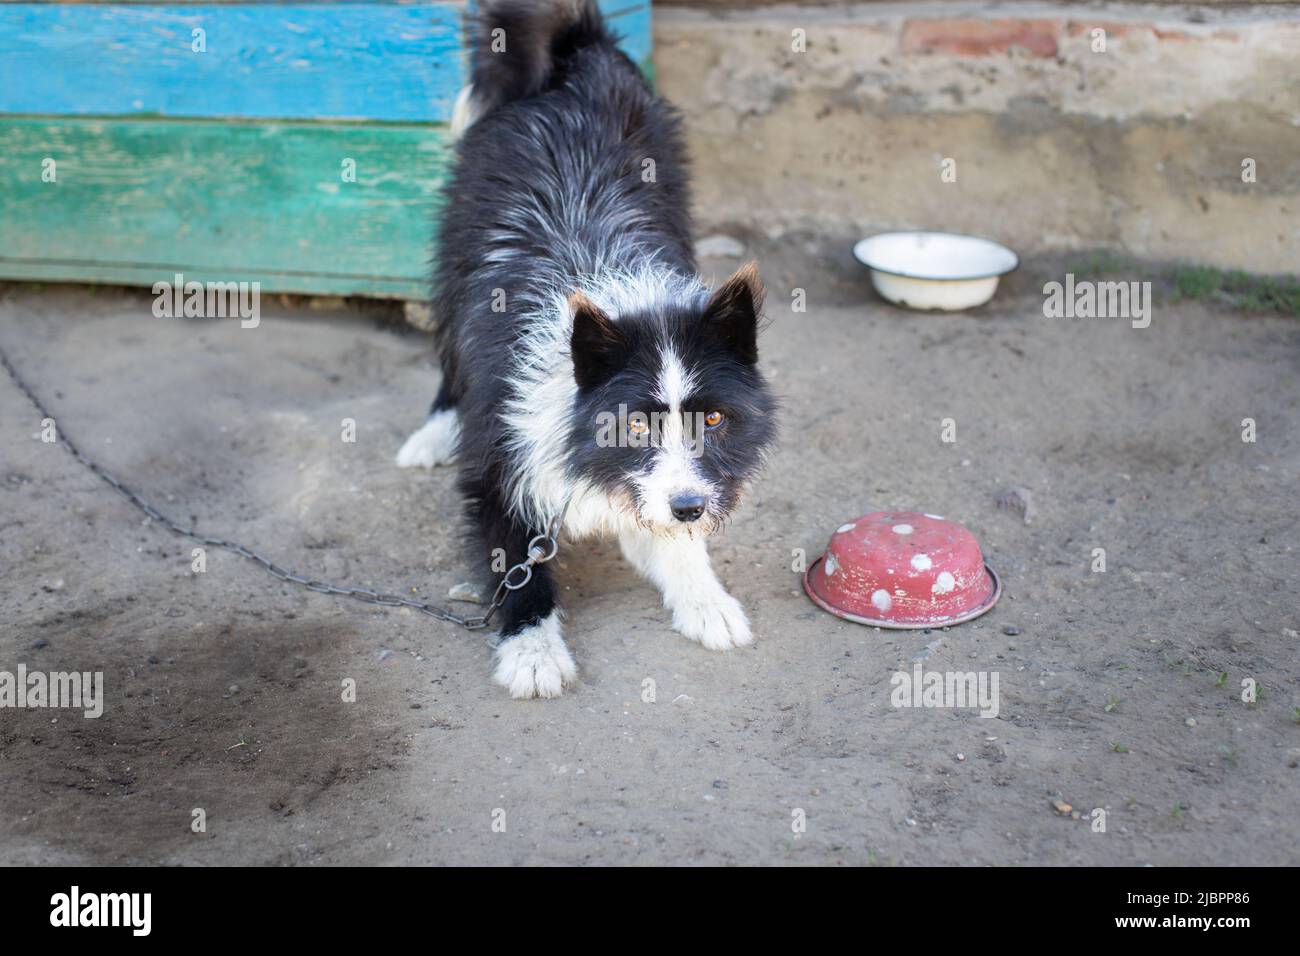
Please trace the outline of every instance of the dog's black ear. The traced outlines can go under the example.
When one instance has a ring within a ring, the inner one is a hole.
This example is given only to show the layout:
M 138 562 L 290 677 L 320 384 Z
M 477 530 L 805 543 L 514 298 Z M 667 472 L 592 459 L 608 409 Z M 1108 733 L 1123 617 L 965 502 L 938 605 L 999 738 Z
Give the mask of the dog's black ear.
M 581 292 L 573 292 L 568 301 L 574 317 L 571 345 L 575 379 L 580 389 L 588 389 L 602 384 L 625 366 L 627 355 L 627 344 L 623 333 L 596 304 Z
M 743 266 L 713 293 L 705 308 L 702 320 L 706 325 L 742 363 L 751 364 L 757 363 L 757 325 L 764 295 L 764 289 L 754 261 Z

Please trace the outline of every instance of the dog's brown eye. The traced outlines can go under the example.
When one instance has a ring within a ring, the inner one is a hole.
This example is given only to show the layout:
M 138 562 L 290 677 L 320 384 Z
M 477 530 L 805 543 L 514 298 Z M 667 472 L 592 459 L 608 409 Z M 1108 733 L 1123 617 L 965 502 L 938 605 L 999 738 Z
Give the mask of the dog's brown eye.
M 628 429 L 630 433 L 638 435 L 645 434 L 648 430 L 648 423 L 645 418 L 639 415 L 634 415 L 628 419 Z
M 715 428 L 723 422 L 724 417 L 722 412 L 714 410 L 707 413 L 704 420 L 707 428 Z

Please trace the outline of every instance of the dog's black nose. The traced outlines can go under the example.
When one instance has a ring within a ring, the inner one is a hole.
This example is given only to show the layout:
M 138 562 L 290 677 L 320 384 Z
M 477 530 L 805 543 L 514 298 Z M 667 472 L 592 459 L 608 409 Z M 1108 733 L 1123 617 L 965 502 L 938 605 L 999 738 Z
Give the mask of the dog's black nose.
M 670 499 L 670 507 L 673 514 L 676 519 L 683 522 L 692 522 L 701 517 L 705 508 L 705 500 L 702 496 L 695 494 L 681 494 Z

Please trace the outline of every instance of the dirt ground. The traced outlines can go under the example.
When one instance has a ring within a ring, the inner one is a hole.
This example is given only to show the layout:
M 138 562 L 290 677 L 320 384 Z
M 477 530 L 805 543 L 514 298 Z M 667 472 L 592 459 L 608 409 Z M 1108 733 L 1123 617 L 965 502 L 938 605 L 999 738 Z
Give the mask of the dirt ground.
M 0 670 L 103 670 L 107 703 L 99 720 L 71 711 L 0 709 L 0 863 L 323 864 L 1300 864 L 1300 664 L 1297 660 L 1300 433 L 1300 326 L 1289 320 L 1229 315 L 1196 303 L 1161 302 L 1145 331 L 1121 319 L 1045 319 L 1033 275 L 1023 274 L 985 310 L 958 317 L 911 316 L 880 303 L 859 274 L 813 277 L 794 253 L 762 264 L 772 291 L 762 353 L 785 403 L 780 454 L 713 551 L 722 578 L 751 614 L 757 646 L 720 656 L 670 632 L 656 596 L 607 544 L 566 543 L 559 564 L 580 685 L 558 701 L 514 702 L 489 680 L 490 639 L 425 617 L 289 588 L 237 556 L 210 550 L 205 573 L 191 571 L 191 544 L 152 525 L 58 447 L 39 441 L 40 421 L 3 375 L 0 379 Z M 262 324 L 154 318 L 145 292 L 16 287 L 0 290 L 0 341 L 82 448 L 182 519 L 264 550 L 297 570 L 437 599 L 469 576 L 451 472 L 400 472 L 391 461 L 402 438 L 419 423 L 436 384 L 427 339 L 370 309 L 321 310 L 264 301 Z M 886 632 L 841 621 L 813 607 L 791 568 L 797 548 L 815 558 L 840 522 L 884 508 L 939 512 L 970 527 L 1006 586 L 1002 603 L 984 618 L 943 632 Z M 927 670 L 998 672 L 1001 713 L 891 707 L 891 675 L 919 660 Z M 1032 524 L 994 502 L 1014 485 L 1032 493 Z M 788 308 L 794 286 L 808 289 L 807 312 Z M 1240 700 L 1245 678 L 1261 688 L 1256 704 Z M 957 442 L 940 441 L 942 419 L 955 420 Z M 341 441 L 342 419 L 356 420 L 356 442 Z M 1257 422 L 1257 441 L 1242 442 L 1242 419 Z M 1093 572 L 1093 548 L 1105 548 L 1107 571 Z

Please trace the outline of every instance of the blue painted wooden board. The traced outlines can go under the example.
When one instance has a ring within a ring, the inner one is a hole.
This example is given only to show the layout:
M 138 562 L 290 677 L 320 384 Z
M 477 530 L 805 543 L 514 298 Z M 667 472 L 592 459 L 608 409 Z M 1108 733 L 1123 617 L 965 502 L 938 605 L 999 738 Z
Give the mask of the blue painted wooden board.
M 463 77 L 459 49 L 461 6 L 446 5 L 349 4 L 126 6 L 26 4 L 0 6 L 0 113 L 91 116 L 150 114 L 177 117 L 210 117 L 360 119 L 392 121 L 447 120 Z M 193 52 L 192 30 L 203 29 L 206 52 Z
M 280 4 L 206 4 L 122 5 L 25 3 L 0 5 L 0 113 L 35 115 L 360 119 L 389 122 L 446 122 L 465 76 L 461 31 L 465 5 L 460 3 L 298 3 Z M 602 0 L 614 28 L 625 36 L 624 48 L 637 63 L 648 66 L 650 50 L 649 0 Z M 202 29 L 205 51 L 195 53 L 193 30 Z

